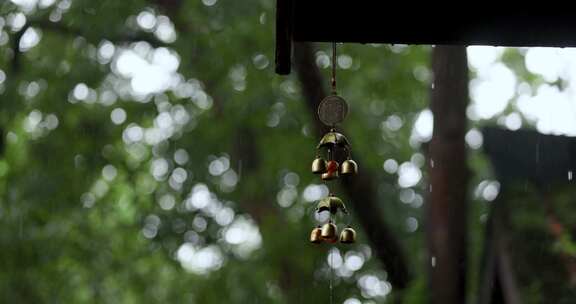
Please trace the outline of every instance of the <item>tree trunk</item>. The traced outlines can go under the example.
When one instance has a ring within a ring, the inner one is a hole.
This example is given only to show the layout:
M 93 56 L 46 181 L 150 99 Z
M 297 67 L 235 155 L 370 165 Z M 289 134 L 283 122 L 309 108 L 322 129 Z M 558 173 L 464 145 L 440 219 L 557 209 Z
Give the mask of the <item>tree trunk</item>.
M 508 199 L 506 190 L 507 188 L 504 184 L 500 189 L 500 193 L 497 199 L 492 203 L 488 220 L 486 227 L 486 236 L 484 242 L 484 249 L 482 267 L 482 272 L 478 294 L 478 304 L 517 304 L 522 303 L 514 269 L 509 238 L 510 225 Z
M 466 109 L 468 102 L 468 76 L 466 48 L 458 46 L 436 46 L 432 54 L 432 67 L 434 78 L 431 96 L 431 108 L 434 118 L 433 136 L 429 146 L 429 167 L 430 191 L 426 208 L 427 230 L 430 303 L 437 304 L 465 304 L 466 296 L 467 254 L 466 250 L 467 240 L 467 201 L 468 171 L 466 163 L 466 151 L 464 138 L 466 130 Z

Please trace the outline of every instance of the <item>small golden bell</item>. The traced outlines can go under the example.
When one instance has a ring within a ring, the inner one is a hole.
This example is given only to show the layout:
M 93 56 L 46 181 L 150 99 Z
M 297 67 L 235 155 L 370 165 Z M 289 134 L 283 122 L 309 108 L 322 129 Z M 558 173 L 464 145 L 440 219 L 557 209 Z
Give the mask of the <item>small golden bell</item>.
M 333 214 L 336 214 L 339 210 L 345 214 L 349 213 L 348 212 L 342 200 L 337 197 L 330 194 L 330 196 L 324 198 L 318 201 L 317 208 L 316 206 L 316 211 L 319 213 L 324 211 L 328 211 Z
M 356 162 L 350 159 L 346 160 L 342 163 L 342 164 L 340 172 L 343 176 L 348 175 L 352 175 L 357 174 L 358 170 L 358 166 Z
M 333 180 L 338 178 L 338 171 L 333 171 L 335 172 L 328 172 L 324 173 L 321 175 L 321 179 L 326 181 Z
M 317 148 L 328 147 L 328 148 L 332 148 L 336 146 L 341 147 L 348 147 L 350 146 L 345 136 L 340 133 L 333 131 L 330 132 L 325 134 L 318 145 Z
M 350 227 L 346 227 L 341 233 L 340 238 L 340 242 L 346 244 L 351 244 L 355 242 L 356 238 L 356 234 L 355 230 Z
M 322 158 L 318 157 L 316 158 L 315 158 L 312 164 L 312 173 L 317 174 L 322 174 L 326 172 L 326 161 Z
M 321 236 L 323 240 L 329 243 L 335 243 L 338 239 L 337 233 L 337 229 L 336 225 L 331 222 L 328 222 L 322 226 L 321 232 Z
M 310 242 L 316 244 L 322 243 L 323 240 L 321 236 L 321 232 L 322 230 L 320 226 L 317 227 L 313 229 L 312 230 L 310 236 Z

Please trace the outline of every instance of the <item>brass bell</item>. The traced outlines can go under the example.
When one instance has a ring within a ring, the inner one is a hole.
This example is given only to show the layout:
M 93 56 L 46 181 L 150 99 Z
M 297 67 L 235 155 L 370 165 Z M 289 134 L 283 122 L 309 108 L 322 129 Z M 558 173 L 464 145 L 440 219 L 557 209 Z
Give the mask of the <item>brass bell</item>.
M 326 181 L 333 180 L 338 178 L 338 171 L 333 171 L 335 172 L 328 172 L 324 173 L 321 175 L 321 179 Z
M 345 136 L 340 133 L 333 131 L 330 132 L 325 134 L 318 145 L 317 148 L 321 148 L 325 147 L 332 148 L 336 146 L 341 147 L 348 147 L 350 146 Z
M 321 233 L 321 238 L 325 241 L 329 243 L 335 243 L 338 239 L 337 232 L 337 228 L 335 224 L 334 224 L 330 221 L 322 226 Z
M 314 160 L 312 163 L 312 173 L 317 174 L 322 174 L 326 172 L 327 170 L 326 165 L 326 161 L 322 158 L 318 157 L 314 159 Z
M 320 226 L 315 227 L 317 228 L 312 229 L 310 236 L 310 242 L 316 244 L 322 243 L 323 240 L 321 236 L 321 232 L 322 230 Z
M 347 227 L 341 232 L 340 237 L 340 242 L 346 244 L 351 244 L 355 242 L 356 238 L 356 234 L 355 230 L 350 227 Z
M 335 196 L 331 195 L 320 200 L 319 200 L 317 205 L 316 210 L 319 213 L 324 211 L 328 211 L 333 214 L 336 214 L 339 210 L 345 214 L 349 213 L 348 212 L 342 200 Z
M 356 162 L 350 159 L 343 161 L 340 171 L 340 173 L 344 176 L 349 175 L 353 175 L 357 174 L 358 170 L 358 166 Z

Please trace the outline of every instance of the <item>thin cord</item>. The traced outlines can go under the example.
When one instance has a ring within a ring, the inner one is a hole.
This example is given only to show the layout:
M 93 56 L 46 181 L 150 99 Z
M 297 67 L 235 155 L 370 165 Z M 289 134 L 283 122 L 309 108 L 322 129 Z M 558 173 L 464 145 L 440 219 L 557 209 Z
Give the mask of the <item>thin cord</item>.
M 333 257 L 334 254 L 333 249 L 331 253 L 330 251 L 330 266 L 329 264 L 330 270 L 329 291 L 330 304 L 334 303 L 333 302 L 333 279 L 334 275 L 333 264 L 334 266 Z
M 336 95 L 336 42 L 333 42 L 332 45 L 332 77 L 331 77 L 332 93 L 334 95 Z
M 336 92 L 336 42 L 332 42 L 332 71 L 331 80 L 332 94 L 334 95 L 338 94 Z M 329 304 L 333 304 L 333 291 L 334 269 L 333 267 L 334 263 L 333 261 L 334 257 L 334 250 L 331 250 L 329 254 L 330 254 L 330 261 L 329 266 L 330 270 L 329 287 Z M 328 153 L 329 158 L 331 161 L 333 156 L 331 151 L 329 148 Z M 332 223 L 332 214 L 330 214 L 329 222 Z M 334 127 L 333 125 L 331 130 L 332 132 Z M 334 247 L 331 248 L 334 249 Z
M 333 267 L 334 263 L 333 260 L 334 251 L 334 247 L 332 247 L 329 251 L 329 256 L 330 260 L 329 265 L 330 274 L 329 279 L 329 303 L 332 304 L 333 302 L 333 276 L 334 278 Z M 332 213 L 330 211 L 329 222 L 329 223 L 333 223 Z

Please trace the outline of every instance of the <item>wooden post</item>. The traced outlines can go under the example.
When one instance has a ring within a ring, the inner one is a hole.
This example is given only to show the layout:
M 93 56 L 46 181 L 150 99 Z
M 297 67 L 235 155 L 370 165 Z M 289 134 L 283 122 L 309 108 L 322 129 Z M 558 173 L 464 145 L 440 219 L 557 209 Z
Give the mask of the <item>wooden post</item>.
M 465 304 L 466 295 L 467 255 L 467 201 L 468 171 L 466 163 L 466 151 L 464 138 L 466 130 L 466 108 L 468 104 L 468 76 L 466 48 L 461 46 L 435 46 L 432 55 L 432 68 L 434 77 L 431 98 L 431 108 L 434 118 L 433 136 L 429 146 L 429 195 L 426 209 L 430 298 L 430 304 Z

